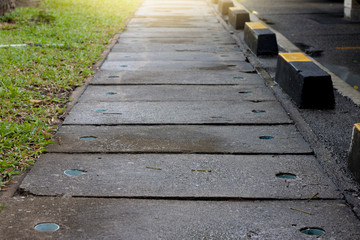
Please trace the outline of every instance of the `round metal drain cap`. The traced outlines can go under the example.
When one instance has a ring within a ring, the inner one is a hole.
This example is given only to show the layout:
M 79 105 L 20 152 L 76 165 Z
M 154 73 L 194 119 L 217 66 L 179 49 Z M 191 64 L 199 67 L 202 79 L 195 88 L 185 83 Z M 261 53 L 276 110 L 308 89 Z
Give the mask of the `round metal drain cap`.
M 54 223 L 39 223 L 41 224 L 37 224 L 34 228 L 35 230 L 40 231 L 56 231 L 61 227 L 58 224 Z
M 85 174 L 85 172 L 80 170 L 65 170 L 64 173 L 65 175 L 72 176 L 76 176 L 80 175 Z
M 79 138 L 81 139 L 79 140 L 94 140 L 97 138 L 93 136 L 84 136 Z
M 275 138 L 271 136 L 270 136 L 260 136 L 259 139 L 266 140 L 270 140 Z
M 295 179 L 296 177 L 296 175 L 291 173 L 280 173 L 276 174 L 276 177 L 284 179 Z
M 326 231 L 320 228 L 314 227 L 308 227 L 306 228 L 300 229 L 300 232 L 307 235 L 314 235 L 318 236 L 324 234 L 325 232 Z

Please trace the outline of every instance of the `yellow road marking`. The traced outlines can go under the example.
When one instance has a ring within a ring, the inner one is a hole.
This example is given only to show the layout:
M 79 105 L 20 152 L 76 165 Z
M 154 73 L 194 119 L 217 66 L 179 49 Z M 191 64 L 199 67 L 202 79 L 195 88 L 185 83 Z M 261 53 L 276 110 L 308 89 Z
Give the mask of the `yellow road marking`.
M 343 50 L 347 50 L 360 49 L 360 46 L 354 46 L 352 47 L 336 47 L 336 49 Z
M 311 60 L 302 53 L 279 53 L 279 54 L 282 58 L 288 62 L 311 62 Z
M 263 24 L 260 22 L 246 22 L 246 26 L 247 24 L 249 28 L 254 29 L 267 29 L 267 27 Z

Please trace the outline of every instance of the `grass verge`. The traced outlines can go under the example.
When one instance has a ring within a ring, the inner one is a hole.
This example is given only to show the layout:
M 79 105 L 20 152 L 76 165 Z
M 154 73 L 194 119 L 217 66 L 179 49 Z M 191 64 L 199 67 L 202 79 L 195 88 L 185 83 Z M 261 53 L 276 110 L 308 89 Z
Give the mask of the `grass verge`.
M 42 2 L 38 7 L 20 8 L 0 18 L 0 45 L 21 44 L 29 44 L 24 47 L 0 47 L 0 187 L 0 191 L 11 180 L 11 176 L 20 173 L 32 164 L 50 142 L 57 125 L 61 121 L 71 92 L 83 83 L 86 78 L 94 74 L 90 67 L 100 59 L 101 54 L 116 33 L 122 30 L 127 20 L 140 4 L 142 0 L 48 0 Z

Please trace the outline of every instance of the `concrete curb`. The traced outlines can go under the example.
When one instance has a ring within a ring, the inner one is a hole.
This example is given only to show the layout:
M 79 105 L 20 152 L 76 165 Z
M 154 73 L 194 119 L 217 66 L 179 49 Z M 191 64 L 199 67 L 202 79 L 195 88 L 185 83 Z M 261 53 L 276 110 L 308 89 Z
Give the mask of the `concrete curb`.
M 278 47 L 275 33 L 274 33 L 268 28 L 263 24 L 260 22 L 247 22 L 246 24 L 245 22 L 244 36 L 244 40 L 254 54 L 258 56 L 263 55 L 277 55 L 278 53 Z
M 360 123 L 356 123 L 353 128 L 352 139 L 349 152 L 348 164 L 349 168 L 353 174 L 356 180 L 360 183 Z
M 355 104 L 360 107 L 360 92 L 354 89 L 340 78 L 318 62 L 310 56 L 306 56 L 310 59 L 323 70 L 327 72 L 327 73 L 331 75 L 333 83 L 333 87 L 342 95 L 348 98 Z M 302 52 L 301 50 L 292 43 L 283 35 L 279 32 L 270 27 L 268 28 L 276 34 L 278 44 L 280 48 L 285 50 L 285 52 Z M 251 13 L 249 14 L 251 19 L 249 20 L 258 22 L 256 21 L 262 22 L 255 14 Z M 240 7 L 246 10 L 246 8 L 240 3 L 234 0 L 234 4 L 236 7 Z
M 234 6 L 233 1 L 231 0 L 218 0 L 218 10 L 221 15 L 224 16 L 228 15 L 229 9 L 229 8 Z
M 250 22 L 250 20 L 249 13 L 245 10 L 241 8 L 237 7 L 230 7 L 228 17 L 229 15 L 229 24 L 233 26 L 235 30 L 244 29 L 245 25 L 246 22 Z
M 335 102 L 331 77 L 329 74 L 321 69 L 302 53 L 280 53 L 278 57 L 275 80 L 282 88 L 297 104 L 301 108 L 324 109 L 333 109 L 335 105 Z

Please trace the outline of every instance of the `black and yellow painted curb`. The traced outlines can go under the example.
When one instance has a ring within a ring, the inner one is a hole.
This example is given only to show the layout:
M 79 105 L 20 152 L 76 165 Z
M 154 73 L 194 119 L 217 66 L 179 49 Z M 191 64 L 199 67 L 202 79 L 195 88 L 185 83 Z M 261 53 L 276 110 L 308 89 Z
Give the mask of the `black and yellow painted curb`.
M 352 138 L 349 153 L 348 164 L 349 168 L 353 174 L 356 180 L 360 183 L 360 123 L 356 123 L 355 125 L 354 123 Z
M 245 10 L 243 8 L 237 7 L 231 7 L 230 6 L 228 15 L 229 17 L 229 24 L 233 26 L 236 30 L 240 29 L 244 29 L 245 23 L 250 21 L 249 13 Z
M 282 88 L 296 103 L 300 108 L 323 109 L 330 109 L 334 108 L 335 104 L 333 86 L 331 76 L 320 68 L 302 53 L 280 53 L 278 57 L 275 80 Z
M 234 6 L 234 4 L 232 0 L 218 0 L 218 10 L 220 14 L 224 16 L 228 15 L 229 9 L 229 8 Z
M 246 22 L 245 24 L 244 35 L 244 40 L 253 53 L 258 56 L 261 55 L 274 55 L 278 54 L 278 47 L 275 33 L 273 33 L 270 29 L 260 22 Z

